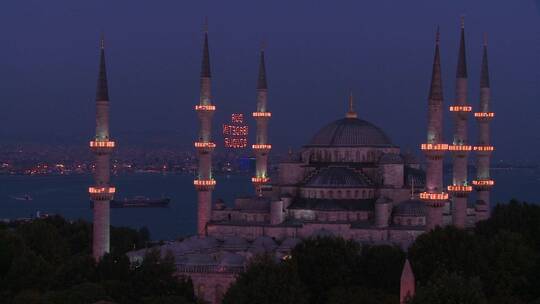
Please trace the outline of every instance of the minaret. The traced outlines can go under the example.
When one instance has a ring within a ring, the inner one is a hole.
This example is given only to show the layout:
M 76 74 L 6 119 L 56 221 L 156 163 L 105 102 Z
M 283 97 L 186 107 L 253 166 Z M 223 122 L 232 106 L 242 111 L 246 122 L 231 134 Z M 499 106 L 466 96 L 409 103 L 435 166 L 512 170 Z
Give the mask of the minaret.
M 476 180 L 472 182 L 477 191 L 476 212 L 476 221 L 484 220 L 490 217 L 490 192 L 491 188 L 494 184 L 494 180 L 490 179 L 490 162 L 491 154 L 494 149 L 490 142 L 490 123 L 495 115 L 494 112 L 490 112 L 490 100 L 491 98 L 488 63 L 487 37 L 484 37 L 483 54 L 481 71 L 480 90 L 480 105 L 479 112 L 473 113 L 478 123 L 479 130 L 478 139 L 478 145 L 473 148 L 476 152 L 477 174 Z
M 468 154 L 471 150 L 473 146 L 468 145 L 467 132 L 467 121 L 472 108 L 467 102 L 467 71 L 466 56 L 465 37 L 464 20 L 462 17 L 461 22 L 461 36 L 458 57 L 455 104 L 449 107 L 454 116 L 454 132 L 453 143 L 449 147 L 453 157 L 453 180 L 452 185 L 448 186 L 448 190 L 452 195 L 452 213 L 453 223 L 456 227 L 465 228 L 467 215 L 467 202 L 469 193 L 472 191 L 472 187 L 468 183 L 467 176 Z
M 90 142 L 90 147 L 96 156 L 94 178 L 95 176 L 95 185 L 89 188 L 90 199 L 93 201 L 93 256 L 97 261 L 106 253 L 110 251 L 110 202 L 113 198 L 116 189 L 110 185 L 110 156 L 115 146 L 115 142 L 110 139 L 109 130 L 109 100 L 105 58 L 104 40 L 102 36 L 100 46 L 100 63 L 96 99 L 96 132 L 95 139 Z
M 415 295 L 415 288 L 416 286 L 415 281 L 415 277 L 412 268 L 408 259 L 406 259 L 402 272 L 400 280 L 400 304 L 404 304 Z
M 194 107 L 198 115 L 200 123 L 200 129 L 198 139 L 194 144 L 197 151 L 199 163 L 198 168 L 198 175 L 194 182 L 195 187 L 198 193 L 198 218 L 197 216 L 198 226 L 197 231 L 199 236 L 205 236 L 207 225 L 211 217 L 211 210 L 212 192 L 217 182 L 213 179 L 212 172 L 212 153 L 216 145 L 212 142 L 211 133 L 211 128 L 212 118 L 216 107 L 212 104 L 211 87 L 211 75 L 209 54 L 207 25 L 205 23 L 203 54 L 200 78 L 200 99 L 199 104 Z
M 426 230 L 430 230 L 443 224 L 443 208 L 448 198 L 448 194 L 444 192 L 443 183 L 443 160 L 445 151 L 448 149 L 448 145 L 443 142 L 443 98 L 441 68 L 440 55 L 440 36 L 439 29 L 437 29 L 435 51 L 432 74 L 431 84 L 428 101 L 428 123 L 427 142 L 420 146 L 425 155 L 427 164 L 426 175 L 426 187 L 425 192 L 420 193 L 420 199 L 426 202 L 427 207 L 426 226 Z
M 264 46 L 261 47 L 257 87 L 257 110 L 252 114 L 256 122 L 256 141 L 254 145 L 252 145 L 256 158 L 256 169 L 255 176 L 251 178 L 257 194 L 261 196 L 262 194 L 262 186 L 269 182 L 267 167 L 268 165 L 268 154 L 272 147 L 268 142 L 268 122 L 271 116 L 271 112 L 268 111 L 267 104 L 268 87 L 267 86 L 265 63 L 264 50 Z

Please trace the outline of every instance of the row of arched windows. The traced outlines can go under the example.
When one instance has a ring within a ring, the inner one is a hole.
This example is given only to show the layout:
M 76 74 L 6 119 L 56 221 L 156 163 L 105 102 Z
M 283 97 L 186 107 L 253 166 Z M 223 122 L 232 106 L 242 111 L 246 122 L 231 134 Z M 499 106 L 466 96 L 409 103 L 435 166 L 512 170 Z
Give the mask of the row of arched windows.
M 315 189 L 311 190 L 312 189 L 302 189 L 302 196 L 306 198 L 331 199 L 369 199 L 374 197 L 374 189 L 361 189 L 363 190 L 356 189 L 352 190 L 348 189 L 347 190 L 325 189 L 318 189 L 320 190 Z
M 377 162 L 380 156 L 381 152 L 372 150 L 344 150 L 317 149 L 313 149 L 307 152 L 307 159 L 311 162 Z

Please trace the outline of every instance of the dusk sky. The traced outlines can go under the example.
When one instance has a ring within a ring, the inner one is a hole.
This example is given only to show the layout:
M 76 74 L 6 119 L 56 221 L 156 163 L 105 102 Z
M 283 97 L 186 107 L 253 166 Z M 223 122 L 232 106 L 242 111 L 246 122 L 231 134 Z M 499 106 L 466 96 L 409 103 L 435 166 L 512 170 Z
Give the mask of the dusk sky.
M 536 158 L 540 149 L 540 60 L 540 13 L 534 0 L 477 0 L 277 1 L 227 1 L 133 0 L 127 1 L 3 0 L 0 11 L 1 40 L 0 57 L 0 140 L 7 143 L 48 142 L 86 145 L 94 133 L 95 94 L 98 63 L 98 42 L 101 30 L 105 31 L 108 72 L 111 103 L 111 134 L 121 145 L 167 144 L 190 148 L 198 130 L 198 122 L 193 107 L 198 101 L 203 19 L 208 15 L 214 102 L 218 108 L 214 122 L 216 134 L 232 112 L 251 113 L 255 108 L 255 91 L 259 45 L 265 39 L 269 94 L 269 107 L 273 114 L 270 124 L 270 140 L 278 152 L 307 143 L 313 134 L 326 123 L 344 116 L 349 88 L 353 90 L 359 116 L 383 128 L 395 143 L 418 153 L 418 145 L 425 140 L 428 90 L 431 74 L 436 26 L 440 24 L 445 105 L 450 105 L 454 97 L 454 82 L 457 58 L 460 15 L 466 16 L 467 50 L 469 69 L 469 102 L 476 108 L 478 104 L 482 32 L 488 32 L 493 109 L 496 113 L 492 136 L 496 150 L 495 159 L 519 160 Z M 470 143 L 476 142 L 476 124 L 470 119 Z M 452 132 L 451 116 L 446 112 L 446 140 Z

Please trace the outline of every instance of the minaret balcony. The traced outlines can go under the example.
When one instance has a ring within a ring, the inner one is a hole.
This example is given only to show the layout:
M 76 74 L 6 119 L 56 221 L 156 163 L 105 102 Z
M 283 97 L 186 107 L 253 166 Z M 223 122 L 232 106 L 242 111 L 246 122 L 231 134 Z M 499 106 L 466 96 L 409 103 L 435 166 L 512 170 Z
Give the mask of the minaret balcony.
M 272 116 L 271 112 L 253 112 L 252 115 L 255 118 L 270 118 Z
M 107 153 L 112 151 L 115 147 L 115 143 L 114 141 L 106 140 L 98 140 L 94 141 L 90 141 L 89 143 L 89 147 L 94 151 L 98 153 Z
M 474 151 L 481 152 L 490 152 L 494 151 L 494 146 L 484 145 L 482 146 L 474 146 Z
M 476 112 L 475 114 L 474 112 L 474 117 L 479 121 L 488 121 L 495 117 L 495 113 L 493 112 Z
M 467 152 L 472 150 L 474 148 L 470 145 L 449 145 L 448 148 L 449 151 L 460 152 Z
M 472 106 L 466 105 L 454 105 L 449 107 L 450 112 L 472 112 Z
M 266 177 L 252 177 L 252 183 L 257 184 L 264 184 L 269 182 L 270 180 L 270 178 Z
M 468 185 L 449 185 L 447 188 L 448 191 L 454 195 L 465 194 L 472 192 L 473 188 L 472 186 Z
M 419 196 L 421 200 L 430 201 L 439 201 L 443 202 L 448 200 L 449 197 L 448 193 L 444 192 L 437 193 L 423 192 L 419 194 Z
M 88 191 L 90 196 L 91 200 L 96 201 L 108 201 L 112 200 L 116 191 L 116 188 L 107 186 L 108 187 L 89 187 Z
M 256 144 L 252 145 L 252 147 L 254 150 L 263 151 L 267 151 L 271 150 L 272 146 L 273 145 L 267 144 Z
M 212 142 L 195 142 L 194 145 L 196 149 L 202 152 L 209 152 L 213 151 L 216 147 L 216 144 Z
M 424 151 L 447 151 L 449 146 L 448 144 L 441 144 L 443 143 L 438 144 L 434 144 L 424 143 L 426 144 L 421 144 L 421 150 Z
M 495 181 L 491 179 L 477 179 L 479 180 L 474 180 L 472 181 L 472 185 L 478 190 L 488 190 L 495 185 Z
M 216 110 L 216 106 L 214 105 L 196 105 L 195 108 L 196 111 L 200 111 L 205 112 L 207 111 L 212 112 Z
M 204 191 L 213 190 L 216 184 L 216 181 L 213 179 L 195 179 L 193 183 L 194 183 L 195 188 L 199 191 Z

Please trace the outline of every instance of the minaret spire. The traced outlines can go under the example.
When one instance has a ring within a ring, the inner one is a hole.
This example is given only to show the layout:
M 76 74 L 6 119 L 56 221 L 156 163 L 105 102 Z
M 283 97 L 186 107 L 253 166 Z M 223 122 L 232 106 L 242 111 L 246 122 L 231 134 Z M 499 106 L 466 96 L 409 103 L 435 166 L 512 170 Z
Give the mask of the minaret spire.
M 484 37 L 480 84 L 480 99 L 479 112 L 473 113 L 478 123 L 478 142 L 474 149 L 477 155 L 476 159 L 477 177 L 472 182 L 476 189 L 477 195 L 475 210 L 476 221 L 484 220 L 490 217 L 490 192 L 495 183 L 490 176 L 490 164 L 491 154 L 494 149 L 490 141 L 490 123 L 496 114 L 490 111 L 491 93 L 489 77 L 488 59 L 487 34 Z
M 441 72 L 440 46 L 440 29 L 441 28 L 437 27 L 436 37 L 435 52 L 432 71 L 432 76 L 430 89 L 429 96 L 429 100 L 436 101 L 443 101 L 443 88 Z
M 267 84 L 266 72 L 265 63 L 265 48 L 266 46 L 264 40 L 261 44 L 260 56 L 259 65 L 259 71 L 257 85 L 257 90 L 264 90 L 268 89 Z
M 211 219 L 212 213 L 211 207 L 212 195 L 216 182 L 212 174 L 212 153 L 216 146 L 212 139 L 211 133 L 212 125 L 212 118 L 216 108 L 212 101 L 210 63 L 208 41 L 208 27 L 207 20 L 205 20 L 203 49 L 200 79 L 200 97 L 199 104 L 194 107 L 196 111 L 200 122 L 200 127 L 198 139 L 194 143 L 197 153 L 199 162 L 197 178 L 193 181 L 198 194 L 198 216 L 197 218 L 198 226 L 197 230 L 200 237 L 207 235 L 207 226 Z
M 94 140 L 90 141 L 90 148 L 94 153 L 96 158 L 95 163 L 95 184 L 89 188 L 89 192 L 90 198 L 93 202 L 93 244 L 92 249 L 94 259 L 98 261 L 105 253 L 109 252 L 110 246 L 110 201 L 113 199 L 116 188 L 110 185 L 110 156 L 115 146 L 115 142 L 110 139 L 109 128 L 109 100 L 105 60 L 104 39 L 102 34 L 100 45 L 100 61 L 96 97 L 96 132 Z
M 109 100 L 108 89 L 107 75 L 106 70 L 105 49 L 104 34 L 102 34 L 100 40 L 100 61 L 98 78 L 96 96 L 96 100 Z
M 268 174 L 268 155 L 272 147 L 268 140 L 268 123 L 272 113 L 268 111 L 267 103 L 268 101 L 268 90 L 265 63 L 265 43 L 263 42 L 261 46 L 260 54 L 258 78 L 257 80 L 256 95 L 257 103 L 256 112 L 251 113 L 256 121 L 256 141 L 254 145 L 252 145 L 256 159 L 256 169 L 255 176 L 252 177 L 252 183 L 254 184 L 256 193 L 260 196 L 262 196 L 263 185 L 267 184 L 270 180 Z
M 432 74 L 428 100 L 428 114 L 427 141 L 420 146 L 425 155 L 427 164 L 426 173 L 426 182 L 425 191 L 420 194 L 420 199 L 424 201 L 427 206 L 426 229 L 430 230 L 443 224 L 443 207 L 448 199 L 448 195 L 443 188 L 443 160 L 445 151 L 448 149 L 448 145 L 443 142 L 443 99 L 440 52 L 440 32 L 438 27 L 437 29 Z
M 456 76 L 458 77 L 456 78 L 468 78 L 467 68 L 466 57 L 465 34 L 465 25 L 464 16 L 462 16 L 461 19 L 461 27 L 460 42 L 458 58 L 457 72 Z
M 468 196 L 473 188 L 469 185 L 467 176 L 468 154 L 473 148 L 468 143 L 468 118 L 473 108 L 467 103 L 468 95 L 468 78 L 466 57 L 464 18 L 462 16 L 461 23 L 461 35 L 458 56 L 455 101 L 450 110 L 454 117 L 454 130 L 453 143 L 449 147 L 452 153 L 453 159 L 453 180 L 452 185 L 448 186 L 448 190 L 452 195 L 452 212 L 453 224 L 459 228 L 465 228 L 467 220 L 467 204 Z

